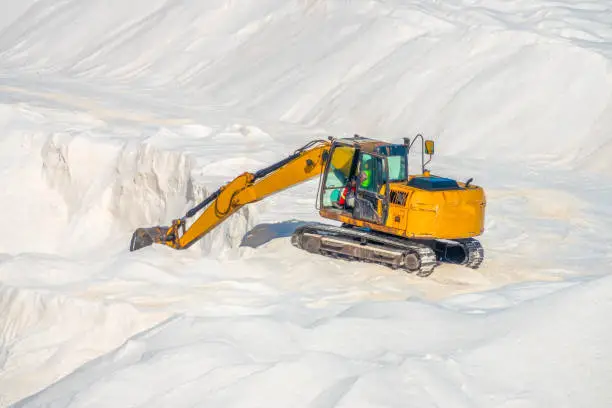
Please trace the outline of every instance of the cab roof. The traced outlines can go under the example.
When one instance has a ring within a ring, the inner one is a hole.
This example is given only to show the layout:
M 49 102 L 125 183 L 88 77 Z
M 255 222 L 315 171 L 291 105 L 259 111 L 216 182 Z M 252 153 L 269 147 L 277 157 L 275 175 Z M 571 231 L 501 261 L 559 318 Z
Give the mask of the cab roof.
M 373 139 L 356 135 L 350 138 L 339 138 L 334 141 L 339 142 L 343 144 L 347 144 L 358 148 L 363 151 L 367 153 L 377 153 L 377 148 L 381 146 L 389 146 L 393 145 L 397 146 L 399 144 L 395 144 L 375 139 L 374 139 Z

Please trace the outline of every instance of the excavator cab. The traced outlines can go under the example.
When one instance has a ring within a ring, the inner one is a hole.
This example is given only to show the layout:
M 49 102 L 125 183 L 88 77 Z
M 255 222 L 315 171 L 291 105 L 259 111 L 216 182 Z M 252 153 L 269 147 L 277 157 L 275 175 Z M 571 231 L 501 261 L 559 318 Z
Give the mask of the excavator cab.
M 388 197 L 386 193 L 388 189 L 389 173 L 387 158 L 380 154 L 372 151 L 368 152 L 363 150 L 359 144 L 352 145 L 338 140 L 332 147 L 330 153 L 330 158 L 323 174 L 322 187 L 319 198 L 321 207 L 341 215 L 353 217 L 357 219 L 384 225 L 387 215 Z
M 350 143 L 341 139 L 334 142 L 330 151 L 330 158 L 324 171 L 319 200 L 320 207 L 327 211 L 360 220 L 380 225 L 385 225 L 387 220 L 389 205 L 389 183 L 408 182 L 408 157 L 409 147 L 405 144 L 390 144 L 363 138 L 356 137 Z

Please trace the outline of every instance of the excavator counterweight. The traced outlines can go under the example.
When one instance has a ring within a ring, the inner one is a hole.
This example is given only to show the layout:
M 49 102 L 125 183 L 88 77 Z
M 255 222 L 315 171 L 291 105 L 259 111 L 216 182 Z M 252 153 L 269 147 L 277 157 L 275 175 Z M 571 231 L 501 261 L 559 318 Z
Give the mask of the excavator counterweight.
M 472 178 L 464 183 L 431 174 L 424 168 L 433 154 L 433 141 L 425 141 L 420 134 L 412 140 L 405 138 L 403 144 L 392 144 L 355 135 L 353 138 L 320 140 L 312 141 L 277 163 L 253 173 L 245 172 L 220 188 L 183 216 L 172 221 L 171 225 L 139 228 L 133 234 L 129 250 L 134 251 L 155 244 L 162 244 L 177 249 L 188 248 L 243 206 L 319 176 L 318 203 L 319 214 L 324 218 L 340 222 L 341 226 L 318 223 L 311 223 L 297 228 L 291 239 L 293 245 L 310 253 L 382 264 L 394 268 L 400 268 L 420 276 L 428 276 L 441 261 L 477 269 L 485 258 L 482 246 L 474 237 L 484 233 L 484 210 L 486 203 L 483 188 L 472 184 Z M 409 171 L 409 152 L 416 140 L 421 140 L 421 167 L 419 173 L 411 175 Z M 200 212 L 199 216 L 187 227 L 187 221 Z M 424 154 L 431 156 L 426 164 Z

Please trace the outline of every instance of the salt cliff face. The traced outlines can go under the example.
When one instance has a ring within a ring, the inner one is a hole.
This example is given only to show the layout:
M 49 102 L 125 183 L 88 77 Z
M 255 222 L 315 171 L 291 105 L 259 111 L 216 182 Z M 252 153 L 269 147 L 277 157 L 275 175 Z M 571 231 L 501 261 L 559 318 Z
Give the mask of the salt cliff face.
M 189 159 L 181 153 L 161 151 L 149 145 L 129 142 L 108 145 L 82 136 L 61 137 L 50 136 L 41 149 L 43 176 L 49 186 L 59 192 L 64 199 L 72 229 L 71 238 L 77 241 L 90 230 L 100 231 L 90 224 L 95 223 L 107 231 L 106 235 L 98 236 L 95 245 L 110 237 L 111 229 L 125 230 L 142 226 L 163 224 L 181 215 L 187 205 L 200 199 L 205 193 L 202 188 L 196 192 L 190 175 L 191 167 Z
M 21 113 L 12 111 L 16 118 L 5 120 L 26 122 L 21 131 L 11 126 L 11 133 L 0 140 L 3 150 L 20 158 L 7 163 L 2 183 L 9 185 L 15 199 L 13 205 L 21 211 L 21 226 L 15 218 L 13 229 L 23 236 L 30 237 L 17 242 L 7 234 L 0 242 L 10 253 L 15 248 L 64 253 L 89 251 L 99 246 L 121 246 L 128 247 L 129 241 L 124 239 L 136 228 L 146 226 L 167 225 L 205 198 L 211 188 L 200 185 L 193 178 L 194 162 L 186 153 L 176 150 L 165 150 L 138 138 L 130 139 L 113 138 L 97 129 L 79 129 L 68 131 L 30 132 L 31 121 Z M 253 226 L 253 208 L 243 208 L 193 247 L 211 256 L 223 255 L 226 249 L 237 248 L 244 234 Z M 43 224 L 30 222 L 33 216 L 41 219 Z M 38 192 L 29 191 L 33 184 L 37 186 Z

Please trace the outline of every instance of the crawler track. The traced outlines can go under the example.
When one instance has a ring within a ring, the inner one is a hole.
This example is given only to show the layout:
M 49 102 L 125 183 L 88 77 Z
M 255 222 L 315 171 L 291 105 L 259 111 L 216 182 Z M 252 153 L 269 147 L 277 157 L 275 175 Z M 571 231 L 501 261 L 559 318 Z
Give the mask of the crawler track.
M 312 223 L 297 228 L 291 239 L 293 245 L 309 252 L 329 256 L 375 263 L 385 265 L 395 269 L 400 267 L 410 273 L 415 273 L 421 277 L 430 276 L 437 264 L 436 255 L 433 249 L 424 244 L 404 239 L 391 237 L 380 233 L 362 231 L 355 228 L 338 227 L 324 224 Z
M 309 252 L 327 256 L 375 263 L 387 266 L 394 269 L 401 268 L 420 277 L 428 277 L 439 263 L 448 263 L 460 265 L 473 269 L 478 269 L 484 260 L 484 251 L 479 241 L 473 238 L 454 240 L 426 240 L 418 241 L 404 238 L 396 237 L 373 231 L 365 231 L 349 226 L 336 227 L 331 225 L 316 223 L 312 223 L 296 228 L 291 240 L 293 245 Z

